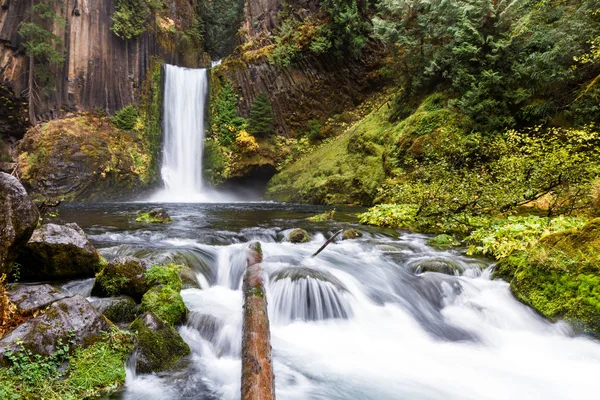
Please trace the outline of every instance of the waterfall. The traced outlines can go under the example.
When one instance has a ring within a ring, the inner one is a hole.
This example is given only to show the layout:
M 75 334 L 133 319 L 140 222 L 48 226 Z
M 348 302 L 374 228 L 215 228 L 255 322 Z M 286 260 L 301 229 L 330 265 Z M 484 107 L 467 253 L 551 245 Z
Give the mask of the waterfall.
M 202 167 L 204 140 L 205 134 L 204 125 L 205 103 L 208 90 L 207 69 L 189 69 L 165 64 L 164 69 L 163 122 L 163 132 L 164 140 L 161 173 L 165 186 L 165 192 L 163 197 L 170 201 L 189 201 L 202 193 L 203 186 L 202 175 Z

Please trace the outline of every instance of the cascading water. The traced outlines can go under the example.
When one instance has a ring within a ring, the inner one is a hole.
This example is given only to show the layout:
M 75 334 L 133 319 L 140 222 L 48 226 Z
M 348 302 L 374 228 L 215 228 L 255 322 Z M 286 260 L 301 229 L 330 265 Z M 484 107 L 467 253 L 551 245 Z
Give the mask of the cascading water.
M 201 200 L 203 189 L 202 166 L 205 131 L 204 121 L 205 105 L 208 89 L 207 69 L 189 69 L 165 64 L 164 69 L 163 120 L 163 155 L 161 174 L 166 189 L 154 200 L 185 202 Z
M 240 398 L 242 307 L 241 277 L 245 262 L 245 243 L 258 239 L 262 244 L 271 330 L 276 391 L 278 400 L 435 400 L 576 399 L 597 397 L 596 379 L 600 374 L 600 346 L 597 341 L 575 335 L 566 323 L 549 323 L 513 297 L 506 282 L 491 279 L 489 261 L 470 258 L 457 251 L 438 251 L 426 245 L 426 236 L 378 230 L 365 231 L 361 239 L 334 242 L 315 258 L 310 257 L 331 233 L 345 226 L 341 223 L 308 224 L 304 218 L 323 210 L 298 206 L 270 204 L 225 205 L 188 204 L 166 207 L 174 222 L 151 231 L 128 222 L 138 206 L 118 204 L 93 210 L 86 204 L 85 213 L 96 212 L 96 217 L 82 216 L 80 209 L 61 209 L 61 218 L 81 224 L 107 260 L 119 255 L 134 255 L 158 262 L 187 263 L 201 278 L 201 288 L 187 288 L 181 294 L 190 311 L 187 324 L 178 328 L 193 354 L 174 370 L 157 374 L 135 374 L 129 366 L 125 390 L 115 398 L 131 400 L 180 399 L 235 400 Z M 310 243 L 293 244 L 280 239 L 290 226 L 306 227 L 312 235 Z

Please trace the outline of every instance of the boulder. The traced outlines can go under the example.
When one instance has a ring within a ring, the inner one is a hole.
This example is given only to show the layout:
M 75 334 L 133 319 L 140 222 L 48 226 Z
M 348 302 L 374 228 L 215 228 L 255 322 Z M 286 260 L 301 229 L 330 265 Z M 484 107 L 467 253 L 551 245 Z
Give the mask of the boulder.
M 19 256 L 18 260 L 21 265 L 21 275 L 22 279 L 37 280 L 62 278 L 93 277 L 100 267 L 100 256 L 81 228 L 75 222 L 64 225 L 50 224 L 42 225 L 34 231 L 24 250 Z
M 152 312 L 146 312 L 135 320 L 130 327 L 131 331 L 136 332 L 138 340 L 136 355 L 136 371 L 139 373 L 146 373 L 162 371 L 169 369 L 179 360 L 190 353 L 190 349 L 175 329 L 164 322 Z
M 141 304 L 140 309 L 141 312 L 151 311 L 152 312 L 170 326 L 174 326 L 182 323 L 186 320 L 188 311 L 179 292 L 168 286 L 160 285 L 154 287 L 144 294 Z
M 20 351 L 20 343 L 35 354 L 50 355 L 55 352 L 60 339 L 64 345 L 68 343 L 72 332 L 72 339 L 75 344 L 84 346 L 103 331 L 108 331 L 110 327 L 103 315 L 98 311 L 85 299 L 79 295 L 62 299 L 53 303 L 45 313 L 27 321 L 13 330 L 0 341 L 0 359 L 2 359 L 7 351 Z
M 297 229 L 292 230 L 288 236 L 288 240 L 292 243 L 303 243 L 308 242 L 310 241 L 310 237 L 308 233 L 308 232 L 303 229 L 299 228 L 295 228 Z
M 440 234 L 428 240 L 427 244 L 435 248 L 442 250 L 451 249 L 449 248 L 460 246 L 460 242 L 450 235 L 446 234 Z
M 6 173 L 0 172 L 0 213 L 0 274 L 9 274 L 17 255 L 24 247 L 34 231 L 37 225 L 39 218 L 38 210 L 19 181 L 14 177 Z
M 172 222 L 172 220 L 166 211 L 162 208 L 155 208 L 148 211 L 139 211 L 137 219 L 136 217 L 136 222 L 157 223 L 168 223 Z
M 362 232 L 356 229 L 352 228 L 344 231 L 342 238 L 344 240 L 356 239 L 363 236 Z
M 151 286 L 146 278 L 145 273 L 150 267 L 150 263 L 144 260 L 132 257 L 122 257 L 114 260 L 108 263 L 101 272 L 97 275 L 95 283 L 91 293 L 93 296 L 104 297 L 110 297 L 124 295 L 130 296 L 138 302 L 141 301 L 144 294 Z
M 126 296 L 119 296 L 121 297 L 99 298 L 95 297 L 89 299 L 90 303 L 100 312 L 113 323 L 130 323 L 134 321 L 137 316 L 137 304 L 133 298 Z
M 426 272 L 434 272 L 449 275 L 456 275 L 461 273 L 462 269 L 457 265 L 451 261 L 447 260 L 435 259 L 431 259 L 429 260 L 425 260 L 419 263 L 415 267 L 415 273 L 418 274 Z
M 12 303 L 14 303 L 19 311 L 23 313 L 29 313 L 42 308 L 46 307 L 51 304 L 68 296 L 62 293 L 55 288 L 47 284 L 41 285 L 22 285 L 10 290 L 9 299 Z
M 185 289 L 193 288 L 200 289 L 200 285 L 198 281 L 197 274 L 190 267 L 181 265 L 179 272 L 179 276 L 182 282 L 182 288 Z

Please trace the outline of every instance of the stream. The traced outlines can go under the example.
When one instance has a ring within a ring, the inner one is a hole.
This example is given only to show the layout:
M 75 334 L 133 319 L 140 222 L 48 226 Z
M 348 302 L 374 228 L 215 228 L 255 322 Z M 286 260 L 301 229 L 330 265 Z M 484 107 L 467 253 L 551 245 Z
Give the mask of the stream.
M 238 399 L 240 395 L 242 304 L 241 284 L 245 266 L 246 242 L 260 240 L 263 250 L 272 338 L 276 393 L 279 400 L 306 399 L 478 399 L 568 399 L 591 398 L 597 391 L 596 379 L 600 374 L 600 345 L 591 339 L 574 336 L 566 323 L 551 324 L 512 297 L 507 283 L 491 279 L 491 261 L 465 256 L 463 250 L 440 251 L 426 245 L 428 236 L 360 226 L 363 237 L 353 240 L 337 240 L 315 258 L 309 258 L 335 230 L 355 226 L 355 209 L 338 208 L 335 222 L 313 223 L 304 219 L 326 210 L 322 207 L 269 203 L 189 204 L 90 203 L 64 205 L 59 209 L 62 222 L 77 222 L 106 259 L 128 255 L 150 259 L 156 263 L 185 263 L 197 272 L 202 289 L 184 289 L 181 294 L 190 311 L 187 323 L 178 330 L 193 352 L 177 369 L 161 374 L 137 375 L 128 367 L 126 385 L 113 399 Z M 135 223 L 135 211 L 154 206 L 163 206 L 173 219 L 172 225 Z M 312 241 L 293 245 L 283 239 L 296 226 L 308 230 Z M 88 295 L 92 280 L 67 283 L 63 289 Z M 455 271 L 454 275 L 425 271 L 435 266 Z

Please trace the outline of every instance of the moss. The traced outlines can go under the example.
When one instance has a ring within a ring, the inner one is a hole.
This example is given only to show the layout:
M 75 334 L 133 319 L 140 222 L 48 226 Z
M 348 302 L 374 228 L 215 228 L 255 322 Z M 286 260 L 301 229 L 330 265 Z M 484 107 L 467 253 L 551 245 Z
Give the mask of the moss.
M 303 243 L 311 241 L 308 232 L 300 228 L 295 228 L 297 229 L 292 230 L 288 236 L 288 240 L 292 243 Z
M 456 240 L 453 236 L 446 234 L 440 234 L 428 240 L 428 244 L 433 247 L 440 249 L 447 249 L 453 247 L 459 246 L 460 242 Z
M 377 196 L 379 189 L 385 178 L 384 165 L 382 159 L 384 146 L 390 127 L 386 113 L 378 110 L 370 114 L 351 127 L 339 137 L 326 141 L 314 151 L 290 164 L 272 178 L 267 189 L 267 197 L 278 201 L 311 203 L 316 204 L 342 204 L 371 205 Z
M 125 382 L 125 361 L 133 349 L 133 336 L 127 332 L 116 330 L 102 337 L 100 341 L 86 348 L 78 349 L 69 364 L 69 375 L 64 382 L 64 386 L 77 388 L 80 398 L 94 397 L 112 392 Z
M 130 328 L 136 333 L 142 360 L 142 362 L 138 362 L 137 371 L 143 373 L 163 371 L 172 367 L 182 357 L 190 353 L 190 348 L 182 339 L 178 333 L 173 327 L 163 324 L 154 325 L 151 329 L 144 321 L 155 318 L 151 312 L 147 314 L 139 317 L 132 324 Z
M 351 228 L 350 229 L 344 230 L 343 237 L 342 235 L 343 240 L 357 239 L 358 238 L 363 236 L 363 233 L 357 229 Z
M 183 266 L 171 264 L 164 266 L 154 265 L 145 272 L 145 277 L 147 281 L 151 286 L 164 285 L 178 292 L 182 290 L 182 280 L 179 273 Z
M 187 317 L 188 311 L 179 292 L 168 286 L 161 285 L 154 287 L 144 294 L 141 304 L 140 311 L 142 312 L 151 311 L 162 320 L 169 325 L 172 326 L 183 323 Z
M 136 318 L 137 314 L 137 306 L 134 300 L 129 298 L 124 298 L 108 306 L 102 310 L 103 315 L 107 318 L 113 323 L 130 322 Z
M 101 271 L 96 275 L 96 280 L 92 289 L 92 295 L 102 297 L 110 297 L 122 295 L 126 295 L 131 297 L 138 301 L 142 298 L 143 294 L 150 288 L 150 284 L 146 280 L 144 275 L 146 268 L 140 260 L 130 258 L 128 259 L 116 260 L 110 263 Z
M 552 321 L 562 319 L 571 323 L 576 330 L 600 338 L 600 253 L 598 245 L 600 239 L 599 220 L 595 219 L 579 230 L 571 230 L 550 235 L 544 239 L 537 245 L 527 250 L 515 253 L 498 263 L 493 276 L 509 281 L 513 292 L 518 299 L 534 308 Z
M 332 210 L 326 211 L 320 214 L 316 215 L 312 217 L 309 217 L 306 219 L 312 222 L 317 222 L 334 221 L 335 209 Z
M 137 215 L 135 222 L 152 223 L 169 223 L 173 221 L 170 217 L 164 218 L 160 218 L 150 212 L 142 212 Z

